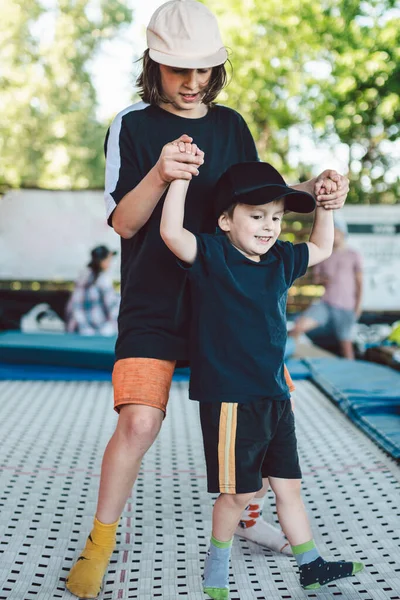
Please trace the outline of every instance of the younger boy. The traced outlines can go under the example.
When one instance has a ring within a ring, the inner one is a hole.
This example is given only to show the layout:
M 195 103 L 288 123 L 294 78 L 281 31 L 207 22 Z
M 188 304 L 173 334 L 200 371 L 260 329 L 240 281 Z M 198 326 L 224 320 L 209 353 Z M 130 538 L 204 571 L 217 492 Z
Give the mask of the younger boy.
M 280 524 L 290 543 L 300 571 L 300 584 L 307 589 L 313 589 L 336 579 L 352 575 L 363 568 L 361 562 L 327 562 L 318 554 L 300 493 L 301 473 L 298 460 L 294 421 L 289 391 L 284 378 L 284 351 L 286 339 L 286 303 L 288 289 L 308 268 L 331 256 L 333 241 L 333 214 L 318 206 L 309 242 L 295 245 L 278 240 L 284 211 L 310 212 L 316 207 L 312 195 L 288 187 L 277 171 L 269 164 L 257 162 L 234 164 L 221 177 L 216 190 L 215 213 L 221 233 L 195 235 L 183 227 L 187 181 L 177 180 L 172 182 L 164 204 L 160 230 L 163 240 L 188 270 L 192 301 L 190 398 L 200 402 L 200 414 L 206 459 L 209 493 L 221 493 L 214 506 L 211 545 L 206 559 L 203 580 L 204 591 L 211 599 L 229 599 L 228 573 L 232 539 L 242 512 L 262 485 L 262 477 L 267 477 L 274 492 Z

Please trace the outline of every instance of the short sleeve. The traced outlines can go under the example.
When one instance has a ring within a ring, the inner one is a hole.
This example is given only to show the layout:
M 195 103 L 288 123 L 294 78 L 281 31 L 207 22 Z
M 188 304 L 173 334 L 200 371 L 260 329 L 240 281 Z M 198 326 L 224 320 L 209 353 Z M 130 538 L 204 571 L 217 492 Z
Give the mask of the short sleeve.
M 309 259 L 309 251 L 306 243 L 293 244 L 289 242 L 279 242 L 279 246 L 284 263 L 286 281 L 289 288 L 293 284 L 296 279 L 303 276 L 307 271 Z
M 247 124 L 245 120 L 240 115 L 242 134 L 243 159 L 245 162 L 250 161 L 259 161 L 257 149 L 254 140 Z
M 294 258 L 293 279 L 292 283 L 298 278 L 303 276 L 307 271 L 309 260 L 309 251 L 307 243 L 302 243 L 293 245 Z
M 106 215 L 109 223 L 111 226 L 111 217 L 114 210 L 121 199 L 130 191 L 138 185 L 142 178 L 137 163 L 135 153 L 135 147 L 132 136 L 134 133 L 130 131 L 127 122 L 123 117 L 117 116 L 114 120 L 107 134 L 105 145 L 106 158 L 105 191 Z
M 198 279 L 207 274 L 209 270 L 208 265 L 212 261 L 213 249 L 213 245 L 211 242 L 210 237 L 215 237 L 210 234 L 194 234 L 197 242 L 197 254 L 194 263 L 189 264 L 177 259 L 178 265 L 188 273 L 189 279 L 194 280 Z

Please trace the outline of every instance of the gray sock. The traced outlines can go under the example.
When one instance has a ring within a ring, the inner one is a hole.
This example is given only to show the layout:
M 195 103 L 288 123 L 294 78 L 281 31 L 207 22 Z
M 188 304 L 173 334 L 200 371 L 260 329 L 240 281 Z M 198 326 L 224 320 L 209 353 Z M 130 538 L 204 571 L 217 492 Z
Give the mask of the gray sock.
M 205 562 L 203 578 L 203 588 L 212 588 L 229 589 L 229 562 L 231 553 L 232 541 L 226 542 L 220 542 L 213 537 L 211 537 L 210 547 Z

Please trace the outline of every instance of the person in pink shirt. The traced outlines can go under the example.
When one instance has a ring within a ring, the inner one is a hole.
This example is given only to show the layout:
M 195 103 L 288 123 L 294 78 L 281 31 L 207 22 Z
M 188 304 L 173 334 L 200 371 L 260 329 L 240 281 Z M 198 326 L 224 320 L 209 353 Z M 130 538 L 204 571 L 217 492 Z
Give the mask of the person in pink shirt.
M 343 219 L 337 218 L 335 222 L 334 246 L 332 255 L 325 261 L 316 266 L 313 270 L 313 282 L 325 286 L 325 292 L 320 301 L 311 305 L 296 321 L 290 335 L 297 338 L 301 335 L 318 327 L 329 327 L 334 333 L 339 343 L 341 352 L 345 358 L 354 359 L 354 351 L 352 341 L 352 329 L 361 313 L 362 285 L 362 262 L 360 254 L 355 250 L 347 246 L 347 226 Z

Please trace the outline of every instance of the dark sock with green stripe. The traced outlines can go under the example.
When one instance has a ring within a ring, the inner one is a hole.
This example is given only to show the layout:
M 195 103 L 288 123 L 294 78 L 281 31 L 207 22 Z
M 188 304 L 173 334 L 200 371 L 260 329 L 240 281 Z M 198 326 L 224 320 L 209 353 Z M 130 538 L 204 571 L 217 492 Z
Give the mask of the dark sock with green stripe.
M 225 600 L 229 599 L 229 563 L 232 544 L 232 540 L 225 542 L 221 542 L 217 540 L 212 536 L 209 550 L 205 562 L 203 578 L 203 590 L 209 597 L 215 600 Z
M 300 583 L 304 589 L 316 589 L 323 585 L 335 580 L 351 576 L 363 569 L 362 563 L 340 561 L 330 562 L 326 561 L 320 556 L 313 540 L 297 546 L 292 546 L 293 554 L 298 564 L 300 573 Z
M 292 551 L 298 565 L 300 567 L 305 564 L 310 563 L 320 557 L 320 555 L 315 545 L 314 539 L 300 545 L 292 546 Z

